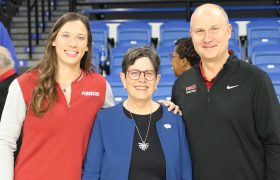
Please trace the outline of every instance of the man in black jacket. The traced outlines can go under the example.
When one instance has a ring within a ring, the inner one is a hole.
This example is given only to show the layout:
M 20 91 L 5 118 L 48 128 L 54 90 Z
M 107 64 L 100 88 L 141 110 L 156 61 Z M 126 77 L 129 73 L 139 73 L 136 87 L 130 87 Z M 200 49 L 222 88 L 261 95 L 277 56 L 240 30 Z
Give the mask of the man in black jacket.
M 172 99 L 182 110 L 188 134 L 193 165 L 194 179 L 197 180 L 280 180 L 280 108 L 274 88 L 270 79 L 266 73 L 256 67 L 238 59 L 228 51 L 228 44 L 231 34 L 231 29 L 226 12 L 219 6 L 212 4 L 205 4 L 198 7 L 194 12 L 191 18 L 190 27 L 190 32 L 195 49 L 201 58 L 200 64 L 183 73 L 176 81 L 173 87 L 172 94 Z
M 16 72 L 13 68 L 14 64 L 14 61 L 12 60 L 10 52 L 5 48 L 1 46 L 0 47 L 0 117 L 1 117 L 4 106 L 6 99 L 7 94 L 8 92 L 8 88 L 11 82 L 17 77 L 17 73 Z
M 0 46 L 0 122 L 1 120 L 2 113 L 5 103 L 8 92 L 8 89 L 11 83 L 18 75 L 14 69 L 14 62 L 8 49 L 2 46 Z M 17 155 L 18 155 L 21 144 L 21 135 L 17 143 L 17 145 L 18 146 L 17 150 L 14 154 L 16 160 Z

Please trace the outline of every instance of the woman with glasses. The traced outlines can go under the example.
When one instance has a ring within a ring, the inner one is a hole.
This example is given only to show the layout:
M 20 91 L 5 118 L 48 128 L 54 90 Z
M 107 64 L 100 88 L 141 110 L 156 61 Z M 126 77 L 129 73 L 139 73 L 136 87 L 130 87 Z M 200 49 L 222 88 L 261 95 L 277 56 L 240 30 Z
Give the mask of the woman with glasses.
M 122 103 L 120 103 L 114 107 L 101 110 L 97 115 L 96 120 L 91 135 L 83 167 L 83 180 L 105 180 L 109 179 L 132 180 L 192 180 L 192 174 L 191 163 L 184 124 L 180 116 L 170 112 L 163 106 L 151 99 L 160 79 L 159 71 L 160 61 L 159 57 L 153 48 L 145 47 L 140 48 L 132 48 L 127 51 L 122 62 L 122 71 L 120 75 L 123 85 L 128 94 L 128 99 Z

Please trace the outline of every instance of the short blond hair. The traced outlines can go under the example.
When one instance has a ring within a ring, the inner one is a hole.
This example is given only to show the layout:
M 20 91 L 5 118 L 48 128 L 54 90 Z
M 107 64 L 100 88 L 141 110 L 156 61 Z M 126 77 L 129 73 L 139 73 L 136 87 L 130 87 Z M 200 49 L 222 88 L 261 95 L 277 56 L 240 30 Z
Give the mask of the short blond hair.
M 0 67 L 2 67 L 13 68 L 14 66 L 14 62 L 11 55 L 9 50 L 6 48 L 2 46 L 0 46 Z

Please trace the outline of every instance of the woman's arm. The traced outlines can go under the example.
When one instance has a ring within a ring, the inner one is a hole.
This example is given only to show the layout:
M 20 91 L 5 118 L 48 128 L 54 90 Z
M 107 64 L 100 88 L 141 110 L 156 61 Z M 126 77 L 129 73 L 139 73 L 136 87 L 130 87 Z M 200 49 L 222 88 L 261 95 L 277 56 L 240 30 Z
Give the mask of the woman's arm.
M 101 169 L 103 156 L 104 152 L 104 148 L 101 133 L 101 125 L 99 116 L 97 115 L 91 134 L 86 154 L 83 165 L 82 180 L 99 180 L 100 178 Z
M 181 119 L 178 119 L 178 124 L 180 133 L 180 137 L 181 155 L 181 164 L 182 180 L 192 180 L 192 166 L 190 153 L 189 148 L 187 135 L 185 129 L 185 125 L 181 117 L 178 117 Z
M 104 103 L 102 107 L 102 108 L 106 108 L 111 107 L 115 105 L 114 97 L 111 86 L 110 85 L 106 80 L 106 91 Z
M 10 84 L 9 90 L 3 111 L 1 119 L 0 128 L 0 177 L 1 180 L 13 180 L 14 168 L 14 152 L 16 149 L 16 143 L 20 135 L 23 122 L 25 117 L 26 111 L 26 105 L 19 85 L 17 80 L 15 80 Z

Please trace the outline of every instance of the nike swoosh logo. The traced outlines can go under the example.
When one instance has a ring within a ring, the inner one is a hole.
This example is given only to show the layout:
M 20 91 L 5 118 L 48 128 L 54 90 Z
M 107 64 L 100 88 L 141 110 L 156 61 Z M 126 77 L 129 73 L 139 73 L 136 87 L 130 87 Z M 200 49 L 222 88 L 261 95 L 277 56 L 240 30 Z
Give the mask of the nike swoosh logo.
M 229 85 L 225 88 L 230 89 L 240 86 L 238 85 L 231 86 Z

